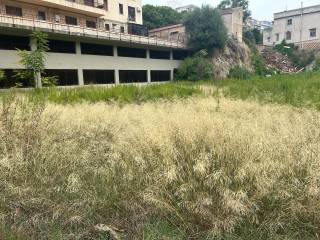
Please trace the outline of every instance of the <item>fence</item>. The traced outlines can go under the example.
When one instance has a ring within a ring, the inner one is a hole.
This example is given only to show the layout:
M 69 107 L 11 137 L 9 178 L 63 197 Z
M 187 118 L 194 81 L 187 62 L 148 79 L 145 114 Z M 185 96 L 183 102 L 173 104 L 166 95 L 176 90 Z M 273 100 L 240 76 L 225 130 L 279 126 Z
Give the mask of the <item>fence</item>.
M 7 27 L 12 27 L 28 29 L 32 30 L 36 29 L 44 31 L 78 36 L 92 37 L 97 38 L 116 41 L 120 41 L 139 44 L 145 45 L 149 45 L 165 47 L 185 49 L 187 47 L 183 42 L 166 40 L 155 37 L 148 37 L 122 33 L 120 32 L 108 31 L 101 29 L 87 28 L 79 26 L 75 26 L 53 22 L 44 21 L 13 16 L 4 15 L 0 14 L 0 25 Z

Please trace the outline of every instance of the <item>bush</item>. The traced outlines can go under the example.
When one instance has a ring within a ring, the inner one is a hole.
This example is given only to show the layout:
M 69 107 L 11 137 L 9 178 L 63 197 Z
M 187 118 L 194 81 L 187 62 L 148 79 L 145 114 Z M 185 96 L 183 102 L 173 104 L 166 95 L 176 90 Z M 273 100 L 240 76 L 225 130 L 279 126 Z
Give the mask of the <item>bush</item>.
M 0 70 L 0 81 L 4 80 L 6 78 L 5 73 L 3 70 Z
M 320 71 L 320 58 L 316 58 L 315 61 L 313 69 L 315 71 Z
M 205 51 L 201 51 L 193 56 L 186 59 L 183 62 L 180 66 L 176 75 L 176 79 L 179 80 L 195 81 L 202 80 L 212 80 L 214 77 L 214 68 L 212 63 L 208 57 L 207 58 L 207 54 Z
M 293 44 L 288 44 L 284 39 L 281 44 L 276 45 L 274 48 L 279 52 L 285 55 L 287 55 L 294 65 L 299 68 L 304 68 L 310 64 L 315 60 L 315 55 L 313 51 L 301 50 L 299 50 L 299 48 Z
M 215 49 L 223 49 L 225 46 L 228 38 L 227 34 L 227 30 L 225 26 L 221 16 L 218 10 L 214 9 L 207 5 L 201 7 L 196 9 L 186 16 L 184 23 L 186 28 L 186 32 L 188 39 L 188 46 L 196 51 L 206 49 L 211 56 Z
M 229 78 L 239 79 L 243 80 L 248 79 L 252 76 L 250 72 L 245 68 L 238 66 L 235 67 L 231 69 L 230 70 L 229 74 Z

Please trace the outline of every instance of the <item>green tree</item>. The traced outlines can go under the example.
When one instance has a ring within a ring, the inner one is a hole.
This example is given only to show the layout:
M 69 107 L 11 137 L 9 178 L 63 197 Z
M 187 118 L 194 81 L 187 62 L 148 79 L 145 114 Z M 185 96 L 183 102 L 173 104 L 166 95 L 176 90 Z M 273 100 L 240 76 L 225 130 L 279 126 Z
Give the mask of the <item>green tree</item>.
M 20 63 L 25 67 L 26 71 L 27 71 L 31 72 L 34 78 L 35 86 L 37 88 L 42 87 L 41 80 L 41 74 L 44 72 L 45 68 L 45 55 L 46 53 L 49 49 L 47 37 L 47 34 L 43 33 L 39 31 L 36 31 L 31 34 L 31 38 L 34 42 L 36 46 L 36 48 L 31 50 L 30 52 L 25 50 L 19 50 L 18 48 L 18 54 L 20 57 Z
M 214 9 L 207 5 L 205 5 L 200 8 L 194 10 L 194 11 L 187 15 L 184 21 L 184 24 L 186 28 L 186 32 L 188 39 L 188 43 L 189 47 L 196 51 L 204 49 L 211 55 L 215 49 L 223 49 L 225 46 L 228 38 L 227 34 L 227 30 L 225 26 L 221 16 L 218 10 Z
M 5 72 L 4 71 L 0 69 L 0 81 L 4 80 L 5 78 Z
M 244 32 L 244 35 L 245 41 L 249 41 L 254 44 L 261 44 L 263 41 L 263 36 L 259 29 L 252 29 L 254 30 L 249 30 Z
M 143 19 L 144 25 L 150 29 L 156 28 L 168 25 L 181 23 L 182 21 L 183 14 L 178 13 L 177 11 L 171 8 L 166 6 L 162 6 L 144 5 L 143 8 Z
M 244 15 L 243 19 L 245 22 L 250 15 L 251 17 L 251 11 L 249 9 L 249 1 L 247 0 L 222 0 L 218 6 L 219 9 L 234 8 L 238 7 L 242 7 L 244 11 Z
M 178 69 L 177 73 L 175 77 L 178 80 L 192 81 L 205 80 L 210 80 L 214 78 L 214 68 L 212 63 L 208 57 L 208 54 L 204 49 L 196 54 L 192 57 L 186 58 L 182 63 Z

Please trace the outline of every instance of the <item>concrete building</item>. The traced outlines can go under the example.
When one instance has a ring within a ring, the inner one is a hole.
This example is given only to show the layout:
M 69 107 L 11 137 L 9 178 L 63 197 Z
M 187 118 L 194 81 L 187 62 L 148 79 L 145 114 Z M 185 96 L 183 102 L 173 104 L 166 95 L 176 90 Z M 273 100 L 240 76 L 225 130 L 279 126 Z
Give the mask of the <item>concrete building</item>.
M 261 21 L 254 19 L 250 17 L 250 18 L 247 19 L 246 24 L 246 28 L 249 30 L 257 29 L 261 31 L 262 33 L 264 29 L 267 29 L 272 27 L 273 23 L 269 21 Z
M 264 32 L 264 45 L 271 45 L 280 44 L 284 40 L 289 43 L 293 43 L 305 49 L 309 49 L 320 48 L 320 5 L 313 6 L 297 9 L 276 13 L 274 15 L 274 23 L 271 29 L 266 29 Z
M 176 11 L 180 13 L 185 12 L 190 12 L 197 8 L 197 6 L 191 4 L 191 5 L 182 6 L 175 9 Z
M 47 56 L 46 67 L 47 76 L 59 76 L 58 85 L 75 85 L 121 83 L 138 82 L 167 81 L 173 79 L 173 72 L 188 53 L 184 44 L 180 42 L 148 37 L 147 30 L 142 24 L 141 0 L 120 0 L 116 2 L 107 0 L 0 0 L 0 68 L 6 71 L 7 76 L 11 76 L 14 70 L 23 68 L 19 61 L 16 49 L 30 50 L 36 48 L 36 44 L 30 37 L 31 32 L 36 29 L 48 33 L 50 51 Z
M 221 14 L 226 27 L 228 32 L 228 35 L 233 38 L 240 42 L 244 41 L 243 40 L 243 34 L 242 36 L 243 28 L 243 8 L 234 8 L 232 9 L 226 9 L 221 11 Z M 177 25 L 172 25 L 159 28 L 150 30 L 149 32 L 149 36 L 155 38 L 163 39 L 171 41 L 177 41 L 183 44 L 185 44 L 187 40 L 186 38 L 185 27 L 183 24 L 175 24 Z

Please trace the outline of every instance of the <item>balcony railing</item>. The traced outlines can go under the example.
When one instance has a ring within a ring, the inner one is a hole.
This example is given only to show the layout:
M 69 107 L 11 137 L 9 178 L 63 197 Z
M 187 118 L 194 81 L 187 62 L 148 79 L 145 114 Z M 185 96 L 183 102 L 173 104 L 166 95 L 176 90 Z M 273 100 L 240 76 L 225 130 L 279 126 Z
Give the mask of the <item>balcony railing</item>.
M 70 35 L 89 37 L 109 40 L 126 42 L 139 44 L 144 45 L 150 45 L 163 47 L 174 48 L 186 49 L 184 42 L 176 41 L 171 41 L 158 38 L 154 37 L 150 37 L 127 34 L 99 29 L 95 29 L 87 28 L 79 26 L 75 26 L 52 22 L 37 20 L 28 19 L 20 17 L 11 16 L 5 15 L 0 15 L 0 26 L 6 27 L 10 27 L 26 29 L 34 30 L 36 29 L 47 32 L 51 32 Z
M 103 16 L 106 14 L 106 10 L 95 0 L 92 3 L 88 1 L 79 1 L 59 0 L 17 0 L 21 2 L 31 3 L 43 6 L 52 7 L 64 10 L 72 11 L 76 11 L 78 13 L 82 13 L 91 16 Z

